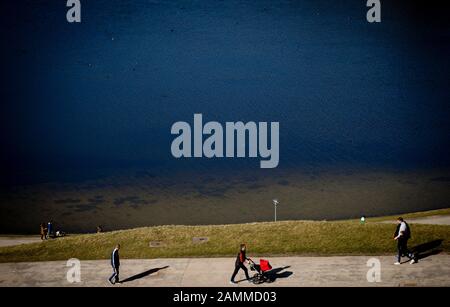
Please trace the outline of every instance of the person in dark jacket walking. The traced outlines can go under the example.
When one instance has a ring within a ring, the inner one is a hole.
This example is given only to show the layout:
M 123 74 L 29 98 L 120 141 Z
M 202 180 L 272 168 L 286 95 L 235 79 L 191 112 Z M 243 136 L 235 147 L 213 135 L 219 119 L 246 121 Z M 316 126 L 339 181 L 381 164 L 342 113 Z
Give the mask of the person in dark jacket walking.
M 108 280 L 111 284 L 120 283 L 119 278 L 120 256 L 119 258 L 119 256 L 120 244 L 117 244 L 111 255 L 111 265 L 113 269 L 113 273 L 109 279 Z
M 412 253 L 409 252 L 407 245 L 408 240 L 410 239 L 411 235 L 410 227 L 402 217 L 397 218 L 397 226 L 396 230 L 394 234 L 394 238 L 397 242 L 397 247 L 398 253 L 397 258 L 397 262 L 393 263 L 396 265 L 400 265 L 401 263 L 401 258 L 404 256 L 408 257 L 411 261 L 410 263 L 412 264 L 416 262 L 416 261 Z
M 50 238 L 52 236 L 53 232 L 53 223 L 51 220 L 49 223 L 48 221 L 47 228 L 47 232 L 46 239 Z
M 244 271 L 247 280 L 250 282 L 250 278 L 248 274 L 248 270 L 245 265 L 246 260 L 248 263 L 249 259 L 246 256 L 246 246 L 245 244 L 241 244 L 239 253 L 237 256 L 235 264 L 235 269 L 232 275 L 230 282 L 232 284 L 236 284 L 238 283 L 234 280 L 240 268 Z

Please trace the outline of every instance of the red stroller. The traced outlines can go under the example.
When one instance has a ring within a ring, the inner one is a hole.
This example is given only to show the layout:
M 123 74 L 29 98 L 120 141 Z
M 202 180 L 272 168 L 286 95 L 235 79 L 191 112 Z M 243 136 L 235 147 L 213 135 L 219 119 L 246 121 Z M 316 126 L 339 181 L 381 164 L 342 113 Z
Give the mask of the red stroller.
M 256 264 L 253 260 L 249 259 L 250 265 L 250 270 L 256 272 L 255 274 L 251 279 L 251 281 L 255 284 L 260 284 L 266 282 L 270 282 L 270 280 L 267 274 L 267 272 L 271 270 L 272 266 L 270 265 L 269 261 L 262 259 L 260 259 L 260 263 Z

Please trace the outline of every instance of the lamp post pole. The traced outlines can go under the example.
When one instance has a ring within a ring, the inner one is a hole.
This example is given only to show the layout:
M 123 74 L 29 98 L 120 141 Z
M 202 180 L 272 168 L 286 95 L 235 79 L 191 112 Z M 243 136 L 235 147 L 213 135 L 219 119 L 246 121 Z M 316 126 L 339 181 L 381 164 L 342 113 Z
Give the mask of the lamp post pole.
M 273 200 L 274 208 L 274 221 L 277 222 L 277 207 L 278 203 L 279 203 L 277 199 L 275 199 Z

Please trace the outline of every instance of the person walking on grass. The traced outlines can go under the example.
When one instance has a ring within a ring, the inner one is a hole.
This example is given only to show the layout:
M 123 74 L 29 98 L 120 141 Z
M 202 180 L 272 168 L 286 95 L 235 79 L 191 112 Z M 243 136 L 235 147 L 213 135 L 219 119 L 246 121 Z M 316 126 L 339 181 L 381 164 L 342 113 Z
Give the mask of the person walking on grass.
M 113 270 L 113 274 L 111 276 L 108 280 L 113 286 L 116 283 L 120 283 L 119 278 L 120 256 L 119 258 L 119 256 L 120 244 L 117 244 L 113 251 L 111 255 L 111 265 Z
M 46 230 L 45 223 L 41 223 L 40 226 L 40 234 L 41 240 L 45 240 L 46 238 Z
M 397 261 L 393 264 L 396 265 L 400 265 L 401 263 L 401 258 L 404 256 L 408 257 L 411 260 L 410 263 L 413 264 L 416 262 L 414 258 L 412 253 L 410 253 L 407 247 L 407 243 L 411 236 L 411 233 L 409 225 L 406 222 L 401 216 L 397 220 L 397 226 L 396 230 L 394 234 L 394 238 L 397 242 L 397 251 L 398 249 Z
M 246 268 L 245 263 L 246 261 L 249 262 L 249 260 L 246 256 L 246 246 L 245 244 L 241 244 L 239 253 L 237 256 L 235 264 L 235 268 L 230 281 L 231 284 L 237 284 L 237 282 L 235 282 L 235 278 L 239 270 L 242 269 L 244 272 L 247 280 L 250 282 L 250 278 L 248 273 L 248 269 Z

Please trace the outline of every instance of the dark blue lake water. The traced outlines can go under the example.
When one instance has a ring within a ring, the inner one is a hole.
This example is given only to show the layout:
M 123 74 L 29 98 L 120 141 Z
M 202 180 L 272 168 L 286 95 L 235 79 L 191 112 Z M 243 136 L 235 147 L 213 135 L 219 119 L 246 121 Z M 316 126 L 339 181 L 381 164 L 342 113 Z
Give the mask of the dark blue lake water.
M 170 154 L 170 125 L 179 120 L 192 122 L 194 113 L 202 113 L 206 121 L 280 121 L 280 169 L 347 166 L 409 168 L 441 168 L 450 166 L 449 111 L 450 32 L 447 19 L 437 6 L 428 11 L 408 3 L 383 3 L 381 24 L 367 23 L 365 1 L 149 1 L 103 1 L 82 1 L 82 23 L 70 25 L 66 20 L 65 1 L 5 1 L 1 10 L 2 64 L 1 160 L 4 184 L 73 180 L 105 175 L 133 167 L 167 173 L 171 170 L 207 170 L 213 167 L 228 172 L 244 168 L 259 169 L 259 159 L 206 160 L 202 159 L 176 160 Z

